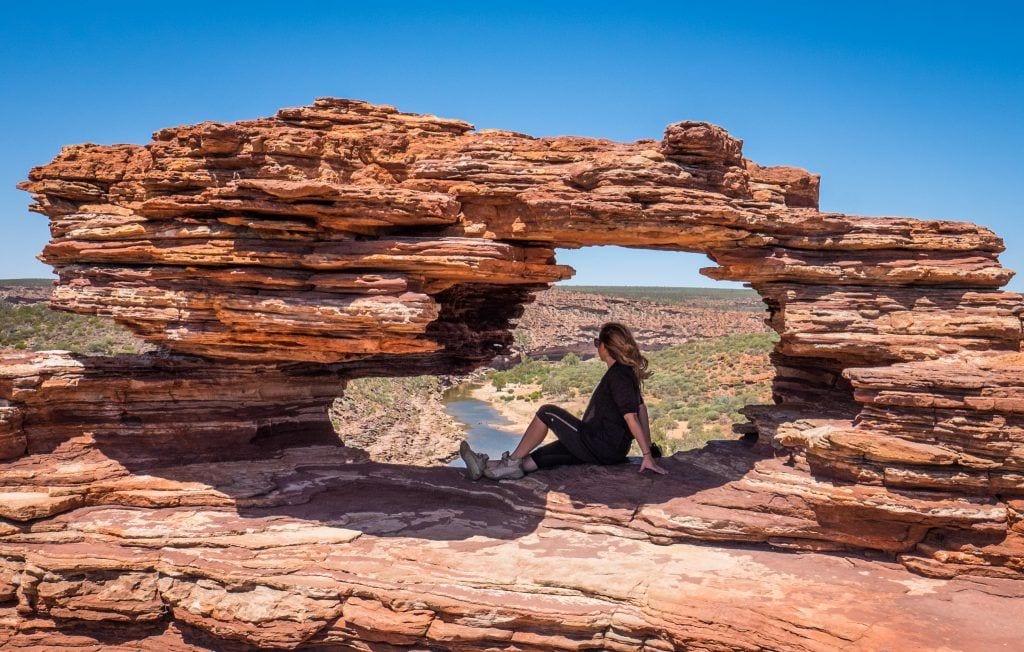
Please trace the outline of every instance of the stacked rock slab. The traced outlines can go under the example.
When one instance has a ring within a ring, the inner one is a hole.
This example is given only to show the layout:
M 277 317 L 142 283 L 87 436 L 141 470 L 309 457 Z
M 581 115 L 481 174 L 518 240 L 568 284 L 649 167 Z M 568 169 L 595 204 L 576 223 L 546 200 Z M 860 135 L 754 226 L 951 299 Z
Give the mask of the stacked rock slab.
M 717 266 L 702 271 L 712 278 L 750 282 L 768 305 L 768 322 L 776 331 L 774 404 L 745 411 L 767 445 L 746 465 L 709 453 L 694 458 L 698 469 L 718 479 L 715 492 L 687 490 L 644 517 L 643 535 L 660 544 L 689 540 L 739 541 L 799 550 L 879 550 L 928 575 L 982 574 L 1016 578 L 1024 567 L 1024 478 L 1020 362 L 1022 296 L 999 290 L 1013 274 L 998 263 L 1003 241 L 986 228 L 959 222 L 857 217 L 818 211 L 818 176 L 790 167 L 763 167 L 742 157 L 742 143 L 714 124 L 687 122 L 669 125 L 662 139 L 623 143 L 580 137 L 537 138 L 350 100 L 320 99 L 312 106 L 280 110 L 274 118 L 163 129 L 146 145 L 71 145 L 22 184 L 49 218 L 53 237 L 41 256 L 60 276 L 51 304 L 61 310 L 111 317 L 162 348 L 156 355 L 102 359 L 59 353 L 5 353 L 0 363 L 0 478 L 5 501 L 0 525 L 0 561 L 11 567 L 9 587 L 55 583 L 106 596 L 103 583 L 160 576 L 127 616 L 89 601 L 93 621 L 164 619 L 170 603 L 196 597 L 184 577 L 213 577 L 195 560 L 133 561 L 117 538 L 101 537 L 110 566 L 93 569 L 105 579 L 72 580 L 74 545 L 93 536 L 84 533 L 60 543 L 42 536 L 49 518 L 73 530 L 75 515 L 109 507 L 151 508 L 155 523 L 183 506 L 291 505 L 345 476 L 337 467 L 361 459 L 347 451 L 322 464 L 287 450 L 323 443 L 330 430 L 325 407 L 350 377 L 465 372 L 508 350 L 511 323 L 536 292 L 573 273 L 555 262 L 554 248 L 611 245 L 706 253 Z M 37 592 L 5 588 L 0 565 L 0 599 L 17 601 L 17 620 L 64 631 L 71 588 L 41 600 Z M 280 640 L 239 635 L 175 606 L 172 619 L 211 634 L 256 644 L 289 646 L 311 640 L 315 632 L 292 631 Z M 294 475 L 288 487 L 256 489 L 237 478 L 205 481 L 192 465 L 237 463 L 240 475 Z M 609 531 L 597 515 L 581 517 L 580 532 Z M 310 597 L 317 590 L 285 582 L 274 589 Z M 395 611 L 378 586 L 361 595 Z M 373 486 L 402 486 L 400 473 Z

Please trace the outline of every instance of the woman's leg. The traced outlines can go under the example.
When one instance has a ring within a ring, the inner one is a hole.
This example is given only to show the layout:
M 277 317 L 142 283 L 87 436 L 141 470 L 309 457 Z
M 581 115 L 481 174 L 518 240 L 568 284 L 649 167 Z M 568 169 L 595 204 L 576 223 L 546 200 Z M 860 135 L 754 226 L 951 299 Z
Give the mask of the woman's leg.
M 514 459 L 521 459 L 525 457 L 535 448 L 542 443 L 546 436 L 548 431 L 548 427 L 540 417 L 540 411 L 538 411 L 524 433 L 519 443 L 509 456 Z
M 561 408 L 547 403 L 539 409 L 525 432 L 516 448 L 509 456 L 513 459 L 522 460 L 523 471 L 532 472 L 542 467 L 530 453 L 543 442 L 550 427 L 558 435 L 570 430 L 574 433 L 578 432 L 580 425 L 580 420 Z M 563 451 L 571 457 L 567 458 L 563 455 L 545 455 L 545 459 L 554 462 L 551 466 L 566 464 L 578 463 L 577 459 L 570 454 L 567 449 Z M 550 448 L 553 444 L 549 444 L 541 450 Z
M 530 453 L 523 463 L 523 468 L 527 470 L 527 462 L 532 462 L 532 466 L 537 468 L 544 469 L 560 466 L 583 464 L 587 463 L 573 454 L 565 445 L 562 441 L 555 441 L 538 448 Z
M 530 472 L 537 470 L 537 466 L 529 456 L 529 452 L 542 443 L 548 433 L 548 428 L 538 415 L 535 415 L 513 452 L 508 456 L 513 460 L 521 460 L 523 471 Z M 500 464 L 500 460 L 489 460 L 486 464 L 488 468 L 495 468 Z

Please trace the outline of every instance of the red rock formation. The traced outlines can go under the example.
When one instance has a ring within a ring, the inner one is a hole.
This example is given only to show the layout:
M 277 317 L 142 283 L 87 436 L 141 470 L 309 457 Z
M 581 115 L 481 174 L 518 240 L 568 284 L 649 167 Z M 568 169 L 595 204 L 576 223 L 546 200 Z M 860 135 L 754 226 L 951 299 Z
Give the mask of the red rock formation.
M 749 649 L 793 650 L 878 649 L 997 649 L 1018 644 L 1024 582 L 996 578 L 942 579 L 916 576 L 885 560 L 823 555 L 791 555 L 763 549 L 693 545 L 692 539 L 770 541 L 783 547 L 820 532 L 816 512 L 835 514 L 881 496 L 848 488 L 831 497 L 806 486 L 806 477 L 732 442 L 725 450 L 681 455 L 665 462 L 673 473 L 666 480 L 636 476 L 634 468 L 579 468 L 513 483 L 472 484 L 457 469 L 404 467 L 348 462 L 345 449 L 318 446 L 290 449 L 263 460 L 185 465 L 148 479 L 129 474 L 108 482 L 109 501 L 43 520 L 17 524 L 4 531 L 0 590 L 0 646 L 124 649 L 265 648 L 522 650 Z M 864 520 L 844 524 L 857 545 L 881 534 L 865 512 Z M 910 508 L 877 501 L 874 510 L 903 514 L 905 531 L 913 531 Z M 151 502 L 117 503 L 113 495 L 147 495 Z M 782 501 L 774 488 L 791 484 L 799 491 Z M 731 487 L 730 481 L 753 465 L 760 467 Z M 760 514 L 752 507 L 770 500 L 774 511 Z M 961 519 L 949 504 L 940 518 Z
M 963 589 L 959 574 L 981 575 L 983 611 L 1010 625 L 979 634 L 979 648 L 1019 639 L 1021 625 L 1012 616 L 1024 566 L 1020 359 L 1022 297 L 998 290 L 1012 275 L 997 262 L 1003 242 L 987 229 L 964 223 L 845 216 L 817 211 L 818 177 L 793 168 L 764 168 L 742 158 L 741 143 L 713 124 L 670 124 L 663 139 L 621 143 L 583 138 L 542 139 L 345 100 L 327 99 L 262 120 L 164 129 L 147 146 L 70 146 L 23 185 L 51 221 L 53 237 L 42 256 L 61 276 L 53 307 L 114 318 L 171 353 L 102 360 L 57 354 L 7 355 L 0 366 L 0 503 L 0 642 L 12 648 L 35 645 L 262 646 L 430 645 L 466 649 L 515 645 L 522 649 L 676 647 L 830 649 L 844 645 L 964 645 L 955 628 L 966 617 L 954 602 L 917 598 L 919 588 L 945 597 Z M 779 332 L 773 405 L 746 408 L 763 444 L 747 451 L 734 444 L 676 456 L 670 479 L 637 481 L 629 469 L 541 474 L 501 487 L 466 484 L 453 471 L 366 466 L 350 450 L 311 445 L 327 430 L 326 403 L 347 377 L 464 371 L 508 350 L 510 324 L 537 290 L 572 273 L 554 262 L 553 249 L 602 244 L 704 252 L 717 264 L 707 276 L 752 282 L 769 307 L 769 324 Z M 859 592 L 822 594 L 821 573 L 853 585 L 826 557 L 790 563 L 761 550 L 692 553 L 680 542 L 694 539 L 807 550 L 878 551 L 935 580 L 872 565 L 864 571 L 915 587 L 911 595 L 875 602 Z M 703 627 L 721 592 L 686 589 L 685 575 L 707 587 L 713 571 L 753 556 L 759 565 L 730 579 L 752 588 L 742 612 Z M 775 572 L 775 589 L 827 597 L 774 599 L 752 575 Z M 579 560 L 596 550 L 617 551 L 604 572 Z M 894 608 L 942 623 L 925 631 Z

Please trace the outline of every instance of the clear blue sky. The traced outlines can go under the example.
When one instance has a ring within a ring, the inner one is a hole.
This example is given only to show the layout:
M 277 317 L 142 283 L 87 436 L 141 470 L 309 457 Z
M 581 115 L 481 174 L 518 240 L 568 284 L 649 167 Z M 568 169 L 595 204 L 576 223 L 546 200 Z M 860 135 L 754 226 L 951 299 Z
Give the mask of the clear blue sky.
M 319 95 L 349 97 L 470 121 L 480 128 L 504 128 L 540 135 L 575 134 L 625 140 L 660 137 L 665 124 L 684 119 L 714 121 L 745 140 L 745 155 L 762 163 L 798 165 L 822 174 L 821 209 L 868 215 L 891 215 L 972 220 L 995 229 L 1008 243 L 1003 264 L 1024 272 L 1024 215 L 1020 195 L 1024 186 L 1024 4 L 1017 2 L 891 2 L 813 2 L 536 3 L 372 3 L 10 3 L 0 19 L 0 145 L 1 277 L 46 276 L 48 268 L 33 259 L 48 238 L 44 217 L 27 213 L 28 196 L 14 188 L 32 166 L 49 161 L 64 143 L 146 142 L 157 128 L 206 120 L 230 121 L 270 115 L 279 107 L 306 104 Z M 591 247 L 561 254 L 560 261 L 578 267 L 577 284 L 713 285 L 697 273 L 701 256 Z M 1024 291 L 1024 279 L 1015 279 L 1010 287 Z

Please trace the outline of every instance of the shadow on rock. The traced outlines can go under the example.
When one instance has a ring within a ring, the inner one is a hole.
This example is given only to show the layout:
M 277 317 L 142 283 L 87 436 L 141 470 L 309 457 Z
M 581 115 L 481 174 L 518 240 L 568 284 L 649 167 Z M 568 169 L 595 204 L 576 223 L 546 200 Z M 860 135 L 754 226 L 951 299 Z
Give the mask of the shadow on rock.
M 483 534 L 492 539 L 513 539 L 532 533 L 545 519 L 559 526 L 624 528 L 658 538 L 674 534 L 642 518 L 647 510 L 686 516 L 711 507 L 699 502 L 700 495 L 713 496 L 731 482 L 740 479 L 771 452 L 739 441 L 714 441 L 697 450 L 680 453 L 661 460 L 669 475 L 640 474 L 638 462 L 605 467 L 584 465 L 539 471 L 515 481 L 468 480 L 462 469 L 451 467 L 425 467 L 371 462 L 362 451 L 341 446 L 327 437 L 256 441 L 254 445 L 238 447 L 215 458 L 197 462 L 179 450 L 160 457 L 149 448 L 141 461 L 117 446 L 96 444 L 106 457 L 117 462 L 126 471 L 121 479 L 110 482 L 88 502 L 96 505 L 113 504 L 184 509 L 206 508 L 222 512 L 233 512 L 247 521 L 312 523 L 379 536 L 413 537 L 428 540 L 460 540 Z M 253 522 L 245 527 L 260 528 Z

